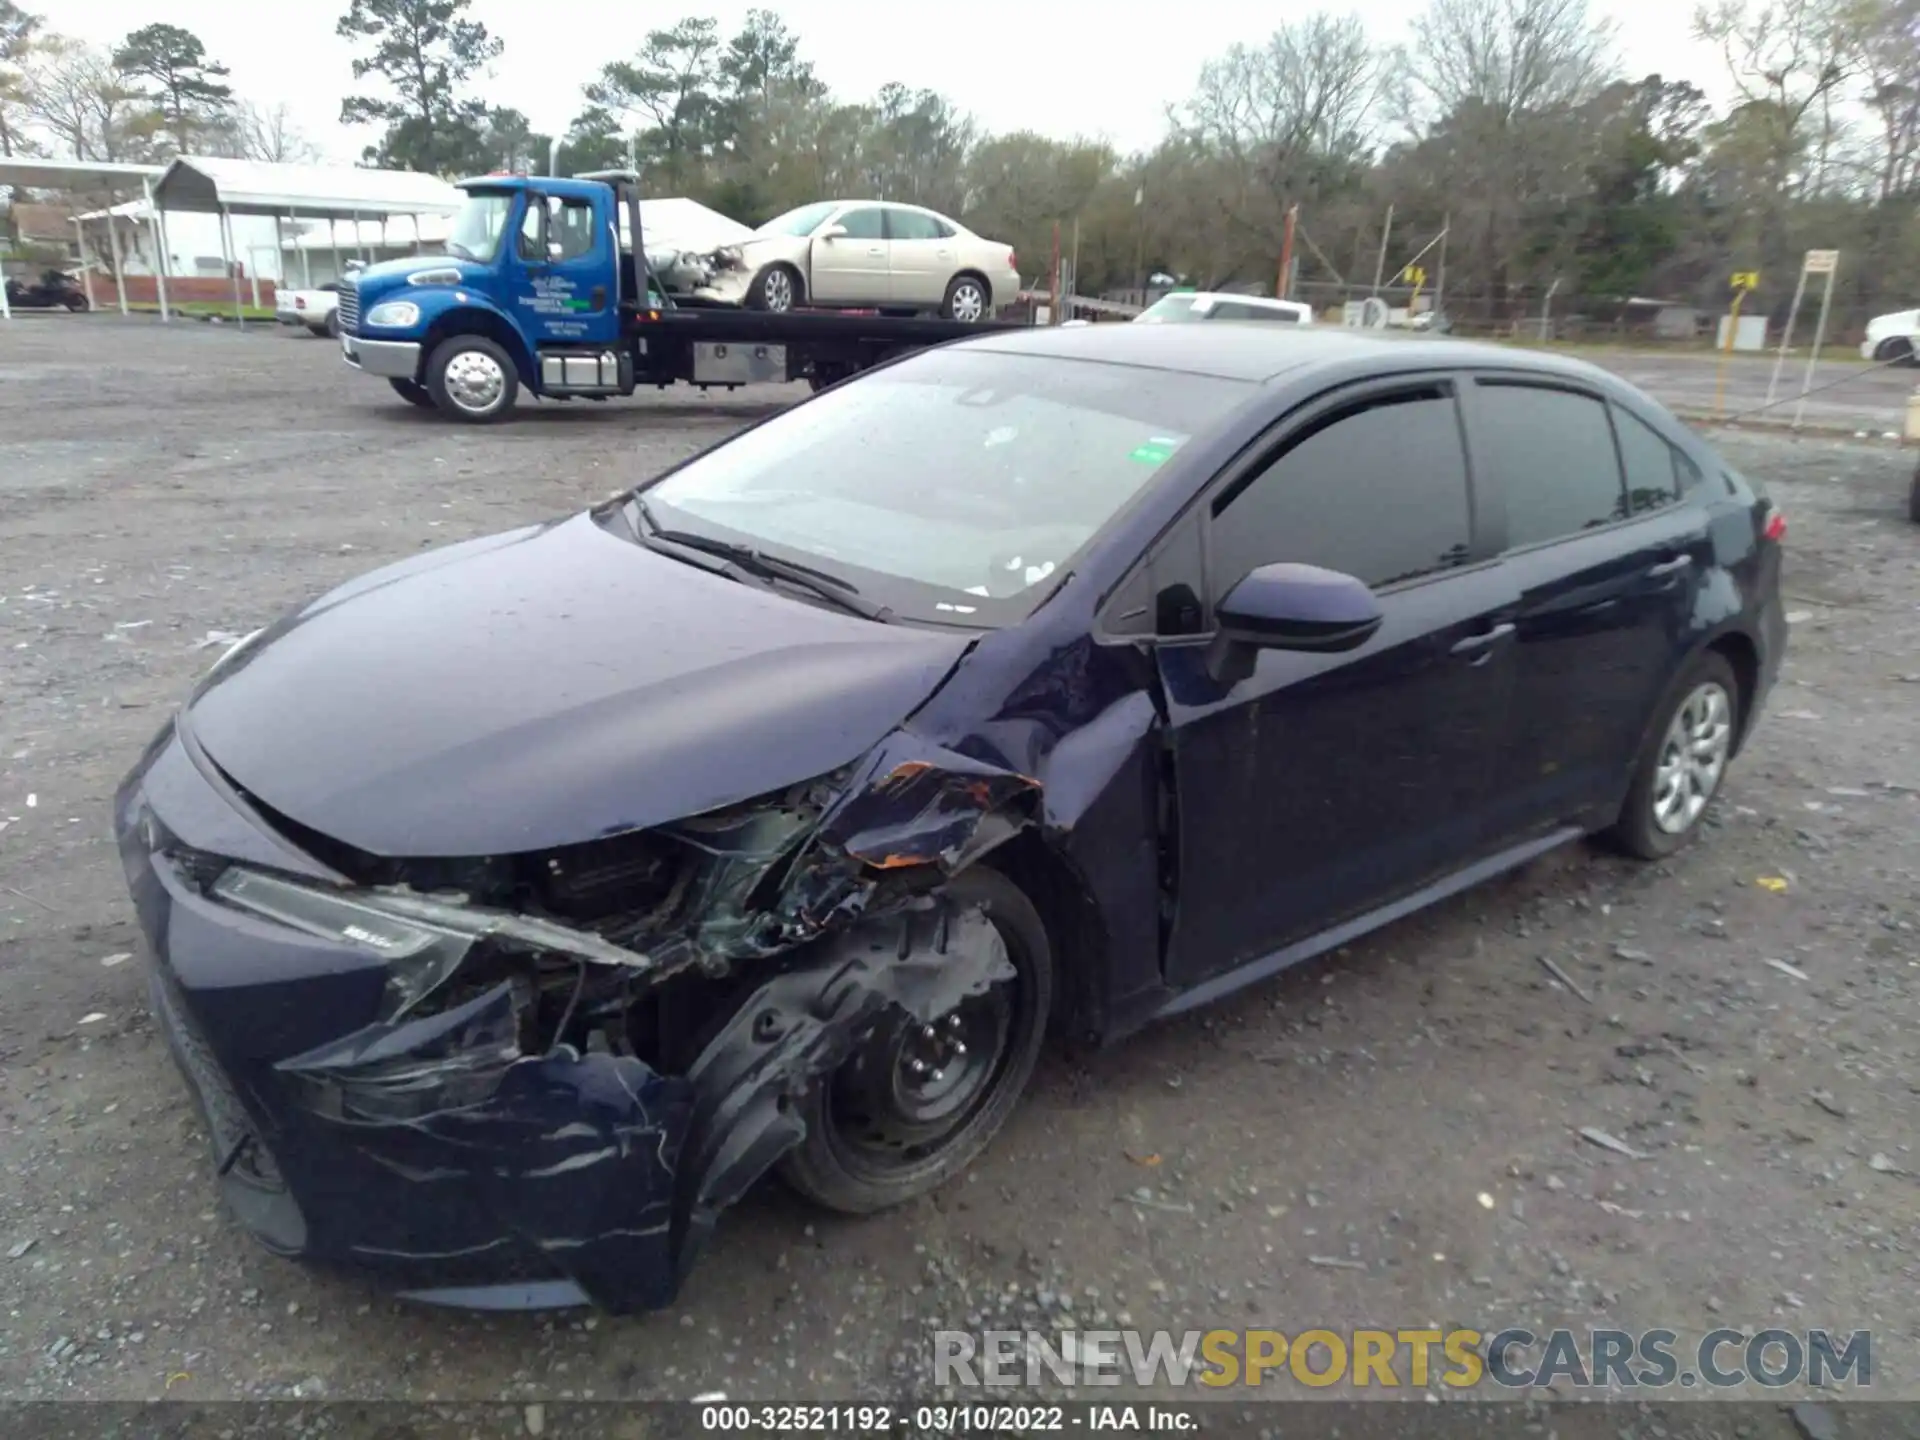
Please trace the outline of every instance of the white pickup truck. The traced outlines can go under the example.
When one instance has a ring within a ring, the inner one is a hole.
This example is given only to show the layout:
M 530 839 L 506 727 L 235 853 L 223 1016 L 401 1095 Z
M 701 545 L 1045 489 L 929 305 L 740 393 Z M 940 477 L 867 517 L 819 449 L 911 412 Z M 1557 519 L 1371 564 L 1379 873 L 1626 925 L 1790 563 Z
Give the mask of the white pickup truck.
M 312 334 L 332 338 L 339 336 L 336 311 L 338 283 L 330 281 L 314 289 L 277 289 L 276 294 L 276 318 L 280 324 L 291 326 L 305 326 Z

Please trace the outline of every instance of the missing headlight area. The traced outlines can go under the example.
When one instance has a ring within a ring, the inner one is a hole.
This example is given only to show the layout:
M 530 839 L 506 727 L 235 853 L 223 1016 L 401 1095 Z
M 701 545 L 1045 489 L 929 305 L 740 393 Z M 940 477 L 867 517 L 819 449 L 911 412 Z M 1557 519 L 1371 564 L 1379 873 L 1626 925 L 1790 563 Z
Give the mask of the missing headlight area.
M 949 881 L 1032 821 L 1038 783 L 898 734 L 856 765 L 807 785 L 652 829 L 531 855 L 400 861 L 358 853 L 268 813 L 292 840 L 355 882 L 348 890 L 231 866 L 209 888 L 212 899 L 373 957 L 386 985 L 370 1024 L 274 1065 L 304 1112 L 386 1170 L 423 1185 L 468 1186 L 528 1244 L 553 1257 L 594 1302 L 616 1309 L 666 1304 L 717 1215 L 807 1133 L 798 1102 L 882 1029 L 930 1027 L 1015 974 L 1004 938 L 981 902 L 948 892 Z

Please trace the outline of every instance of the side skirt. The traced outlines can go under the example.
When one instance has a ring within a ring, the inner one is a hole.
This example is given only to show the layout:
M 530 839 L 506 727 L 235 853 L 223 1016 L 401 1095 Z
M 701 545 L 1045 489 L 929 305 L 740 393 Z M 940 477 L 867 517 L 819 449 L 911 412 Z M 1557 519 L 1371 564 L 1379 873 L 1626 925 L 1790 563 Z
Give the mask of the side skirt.
M 1397 900 L 1301 940 L 1170 997 L 1147 1018 L 1154 1021 L 1202 1007 L 1338 947 L 1526 863 L 1587 833 L 1579 826 L 1568 826 L 1495 854 L 1440 879 Z

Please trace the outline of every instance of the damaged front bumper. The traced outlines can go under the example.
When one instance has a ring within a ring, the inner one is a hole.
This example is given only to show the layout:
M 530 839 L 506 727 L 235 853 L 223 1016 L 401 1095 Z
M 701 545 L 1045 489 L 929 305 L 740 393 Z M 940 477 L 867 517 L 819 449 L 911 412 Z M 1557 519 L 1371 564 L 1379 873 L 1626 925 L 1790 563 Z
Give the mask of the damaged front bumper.
M 1013 831 L 1029 782 L 1001 773 L 949 770 L 882 745 L 804 842 L 846 863 L 808 867 L 784 850 L 781 920 L 737 915 L 696 946 L 684 936 L 650 947 L 462 900 L 348 884 L 274 833 L 181 733 L 165 733 L 127 780 L 115 801 L 119 849 L 151 956 L 154 1010 L 204 1116 L 229 1209 L 265 1246 L 285 1256 L 366 1270 L 415 1299 L 487 1309 L 593 1304 L 616 1312 L 668 1305 L 719 1215 L 805 1133 L 793 1102 L 848 1058 L 895 1006 L 926 1024 L 1013 973 L 1000 933 L 979 909 L 956 909 L 928 885 L 888 887 L 901 872 L 950 873 Z M 667 977 L 732 970 L 685 1066 L 650 1063 L 611 1026 L 583 1028 L 583 1013 L 611 1014 Z

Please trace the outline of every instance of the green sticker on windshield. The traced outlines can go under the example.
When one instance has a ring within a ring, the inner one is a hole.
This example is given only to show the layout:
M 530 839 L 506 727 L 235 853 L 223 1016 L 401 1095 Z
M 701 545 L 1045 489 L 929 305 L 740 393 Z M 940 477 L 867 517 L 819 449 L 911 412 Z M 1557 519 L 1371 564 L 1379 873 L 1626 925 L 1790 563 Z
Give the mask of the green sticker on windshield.
M 1163 463 L 1172 456 L 1180 441 L 1172 437 L 1155 436 L 1135 448 L 1130 454 L 1130 458 L 1138 463 L 1157 465 Z

